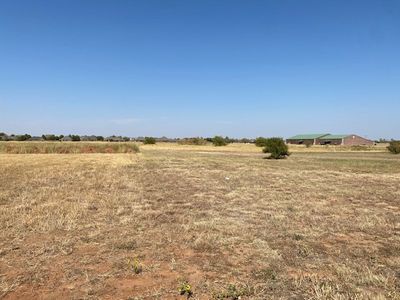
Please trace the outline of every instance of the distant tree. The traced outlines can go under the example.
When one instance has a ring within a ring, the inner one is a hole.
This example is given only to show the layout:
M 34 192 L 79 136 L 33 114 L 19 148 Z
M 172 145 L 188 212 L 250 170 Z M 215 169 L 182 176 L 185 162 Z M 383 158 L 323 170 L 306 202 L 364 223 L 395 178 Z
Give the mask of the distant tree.
M 226 140 L 226 139 L 221 136 L 215 136 L 212 140 L 213 145 L 216 146 L 226 146 L 228 144 Z
M 96 140 L 99 141 L 104 141 L 104 137 L 102 136 L 96 136 Z
M 23 134 L 25 135 L 17 135 L 16 138 L 17 141 L 25 141 L 31 138 L 31 135 L 27 134 Z
M 206 145 L 208 142 L 204 138 L 200 137 L 193 137 L 191 138 L 185 138 L 178 141 L 179 144 L 186 145 Z
M 60 139 L 61 138 L 53 134 L 48 134 L 46 135 L 42 135 L 42 137 L 44 140 L 51 141 L 55 141 Z
M 258 147 L 264 147 L 266 143 L 267 139 L 263 137 L 257 137 L 255 140 L 255 145 Z
M 388 149 L 390 153 L 395 154 L 400 154 L 400 141 L 392 141 L 388 144 L 390 145 L 386 148 Z
M 73 141 L 80 141 L 81 140 L 79 135 L 69 135 L 69 136 L 72 140 Z
M 123 140 L 126 142 L 130 141 L 130 138 L 128 137 L 123 137 Z
M 145 137 L 143 143 L 146 144 L 156 144 L 156 139 L 153 137 Z
M 225 138 L 226 143 L 228 144 L 229 143 L 233 143 L 237 141 L 236 139 L 228 137 L 227 135 Z
M 289 151 L 288 150 L 288 146 L 287 146 L 282 138 L 274 137 L 266 139 L 265 145 L 263 151 L 265 153 L 270 153 L 270 157 L 268 158 L 276 159 L 280 159 L 285 158 L 290 155 Z
M 238 141 L 241 143 L 251 143 L 251 140 L 247 138 L 243 138 Z

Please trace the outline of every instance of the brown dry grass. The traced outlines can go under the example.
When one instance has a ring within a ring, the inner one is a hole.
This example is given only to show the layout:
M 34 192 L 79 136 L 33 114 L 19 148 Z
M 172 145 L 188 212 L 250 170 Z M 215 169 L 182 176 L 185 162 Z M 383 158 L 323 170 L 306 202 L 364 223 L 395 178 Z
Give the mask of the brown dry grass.
M 61 142 L 57 141 L 51 142 L 14 142 L 0 142 L 0 153 L 17 154 L 49 154 L 53 153 L 62 154 L 93 153 L 135 153 L 139 152 L 138 144 L 130 142 L 91 142 Z
M 259 148 L 233 145 L 227 147 L 160 145 L 141 146 L 141 154 L 52 154 L 0 155 L 0 298 L 17 299 L 185 299 L 178 295 L 178 287 L 187 280 L 192 287 L 194 299 L 230 299 L 241 294 L 243 299 L 398 299 L 400 294 L 400 157 L 384 153 L 364 152 L 312 153 L 294 152 L 289 159 L 278 161 L 262 159 Z M 135 272 L 138 263 L 142 272 Z

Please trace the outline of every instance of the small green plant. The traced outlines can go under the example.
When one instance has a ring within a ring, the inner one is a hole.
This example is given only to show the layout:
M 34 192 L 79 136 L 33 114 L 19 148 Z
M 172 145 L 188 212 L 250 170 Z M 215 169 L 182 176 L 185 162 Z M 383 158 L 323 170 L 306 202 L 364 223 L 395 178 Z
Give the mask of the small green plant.
M 145 137 L 143 143 L 144 144 L 156 144 L 156 139 L 153 137 Z
M 288 146 L 287 146 L 282 138 L 274 137 L 270 138 L 268 138 L 265 143 L 265 146 L 263 150 L 264 153 L 270 153 L 270 157 L 267 158 L 276 159 L 280 159 L 285 158 L 290 155 L 289 151 L 288 150 Z
M 255 140 L 255 145 L 258 147 L 264 147 L 266 143 L 267 139 L 263 137 L 257 137 Z
M 133 271 L 135 274 L 139 274 L 142 273 L 143 269 L 142 265 L 141 264 L 137 258 L 132 259 L 128 260 L 128 265 L 129 269 Z
M 216 146 L 226 146 L 227 144 L 227 143 L 226 139 L 221 136 L 215 136 L 212 140 L 213 145 Z
M 187 295 L 187 298 L 191 297 L 193 294 L 192 288 L 188 281 L 185 281 L 181 282 L 178 288 L 180 295 Z
M 388 149 L 390 153 L 395 154 L 400 154 L 400 141 L 391 141 L 388 147 L 386 148 Z

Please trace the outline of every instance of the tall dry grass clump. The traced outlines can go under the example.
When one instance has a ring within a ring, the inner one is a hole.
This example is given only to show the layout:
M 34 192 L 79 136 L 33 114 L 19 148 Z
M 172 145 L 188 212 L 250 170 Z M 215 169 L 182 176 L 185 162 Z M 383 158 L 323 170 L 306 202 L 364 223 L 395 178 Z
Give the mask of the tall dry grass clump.
M 137 144 L 133 143 L 128 143 L 90 142 L 0 142 L 0 153 L 17 154 L 66 154 L 89 153 L 135 153 L 139 152 L 139 148 Z

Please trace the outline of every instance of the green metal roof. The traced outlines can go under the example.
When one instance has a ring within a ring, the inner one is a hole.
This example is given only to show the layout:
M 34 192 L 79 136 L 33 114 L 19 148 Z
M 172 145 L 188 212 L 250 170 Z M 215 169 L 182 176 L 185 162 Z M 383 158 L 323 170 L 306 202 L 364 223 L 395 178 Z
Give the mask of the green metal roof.
M 293 139 L 294 140 L 312 140 L 323 137 L 323 136 L 330 135 L 325 133 L 323 134 L 303 134 L 294 136 L 290 138 L 288 138 L 289 140 Z
M 319 139 L 324 140 L 338 139 L 342 139 L 345 138 L 349 136 L 349 134 L 341 135 L 333 135 L 329 134 L 329 135 L 324 136 Z

